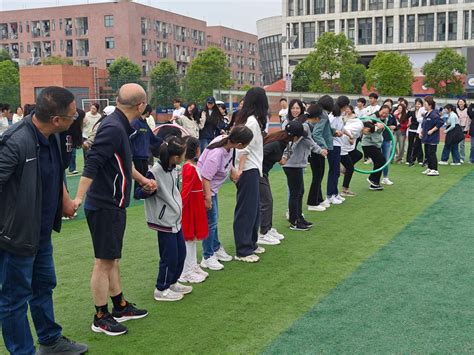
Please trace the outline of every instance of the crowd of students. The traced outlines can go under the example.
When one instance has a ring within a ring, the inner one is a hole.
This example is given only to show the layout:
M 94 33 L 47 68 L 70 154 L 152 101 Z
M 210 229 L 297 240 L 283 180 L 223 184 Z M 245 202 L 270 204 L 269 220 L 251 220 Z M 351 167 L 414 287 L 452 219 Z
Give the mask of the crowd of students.
M 303 203 L 305 191 L 304 174 L 312 174 L 306 202 L 308 212 L 322 212 L 358 195 L 350 187 L 356 164 L 363 159 L 374 170 L 367 178 L 369 190 L 379 191 L 394 183 L 389 177 L 391 152 L 395 143 L 395 163 L 426 166 L 423 175 L 439 176 L 436 152 L 440 139 L 440 128 L 446 125 L 446 141 L 439 164 L 446 164 L 451 153 L 454 166 L 464 162 L 464 141 L 466 134 L 473 134 L 474 105 L 467 106 L 466 100 L 460 99 L 456 106 L 449 104 L 439 110 L 431 96 L 416 100 L 413 107 L 402 97 L 394 104 L 389 98 L 380 105 L 378 95 L 372 92 L 367 100 L 359 98 L 354 107 L 347 96 L 339 96 L 334 100 L 329 94 L 307 104 L 297 99 L 280 101 L 281 128 L 269 132 L 269 103 L 264 89 L 255 87 L 249 90 L 241 101 L 238 110 L 229 118 L 224 104 L 211 97 L 206 99 L 204 108 L 200 113 L 195 102 L 182 107 L 180 99 L 174 99 L 174 111 L 169 122 L 156 123 L 151 116 L 152 108 L 146 104 L 146 94 L 138 85 L 127 84 L 119 92 L 117 107 L 107 106 L 100 115 L 98 105 L 92 104 L 89 112 L 78 111 L 70 128 L 62 133 L 65 144 L 64 166 L 68 166 L 75 148 L 83 148 L 85 165 L 74 204 L 77 208 L 87 194 L 84 207 L 96 257 L 91 283 L 96 311 L 91 330 L 109 335 L 119 335 L 128 332 L 122 322 L 145 317 L 149 313 L 124 299 L 121 289 L 118 262 L 121 257 L 122 242 L 126 223 L 125 210 L 131 197 L 144 200 L 146 224 L 156 232 L 160 259 L 153 297 L 158 301 L 179 301 L 194 288 L 181 283 L 201 283 L 210 275 L 205 269 L 216 271 L 224 269 L 225 263 L 232 260 L 255 263 L 266 250 L 262 245 L 278 245 L 286 237 L 273 226 L 273 202 L 270 174 L 275 165 L 281 165 L 287 181 L 287 218 L 291 231 L 309 231 L 313 226 L 308 213 L 304 214 Z M 236 187 L 236 202 L 233 217 L 233 233 L 235 244 L 235 256 L 229 255 L 219 240 L 218 225 L 219 218 L 218 197 L 220 188 L 229 177 Z M 107 307 L 107 296 L 111 297 L 114 307 L 110 314 Z M 202 260 L 197 259 L 199 244 L 202 244 Z M 474 164 L 474 148 L 470 148 L 470 162 Z M 132 192 L 131 177 L 137 181 Z M 327 184 L 322 183 L 327 169 Z

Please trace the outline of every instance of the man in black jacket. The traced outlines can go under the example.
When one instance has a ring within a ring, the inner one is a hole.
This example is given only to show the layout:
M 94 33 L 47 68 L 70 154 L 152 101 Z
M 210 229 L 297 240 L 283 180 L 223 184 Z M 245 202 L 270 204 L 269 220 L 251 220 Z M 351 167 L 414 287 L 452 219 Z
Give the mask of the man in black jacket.
M 50 354 L 54 353 L 81 354 L 87 351 L 87 345 L 76 343 L 62 336 L 62 328 L 55 322 L 52 293 L 56 285 L 56 280 L 51 239 L 52 230 L 60 232 L 62 215 L 72 217 L 78 207 L 70 199 L 63 181 L 65 167 L 62 162 L 60 150 L 59 132 L 67 130 L 76 117 L 76 105 L 72 93 L 61 87 L 47 87 L 40 93 L 37 100 L 35 113 L 9 128 L 0 138 L 0 317 L 5 345 L 9 352 L 15 354 L 36 354 L 27 316 L 27 311 L 29 306 L 39 340 L 40 347 L 37 354 Z
M 156 190 L 156 182 L 145 178 L 133 168 L 130 142 L 129 137 L 134 131 L 130 124 L 132 120 L 143 112 L 146 106 L 146 94 L 142 87 L 137 84 L 125 84 L 119 90 L 116 110 L 102 121 L 88 156 L 79 184 L 75 202 L 80 205 L 87 191 L 87 196 L 84 207 L 93 242 L 95 261 L 91 281 L 92 292 L 96 310 L 91 328 L 95 332 L 100 332 L 113 336 L 124 334 L 128 331 L 121 323 L 128 320 L 142 318 L 149 314 L 146 310 L 135 308 L 133 304 L 126 301 L 122 293 L 119 266 L 126 223 L 126 208 L 129 204 L 132 181 L 132 177 L 142 186 L 149 191 Z M 111 314 L 108 309 L 107 300 L 109 295 L 112 300 L 114 306 Z

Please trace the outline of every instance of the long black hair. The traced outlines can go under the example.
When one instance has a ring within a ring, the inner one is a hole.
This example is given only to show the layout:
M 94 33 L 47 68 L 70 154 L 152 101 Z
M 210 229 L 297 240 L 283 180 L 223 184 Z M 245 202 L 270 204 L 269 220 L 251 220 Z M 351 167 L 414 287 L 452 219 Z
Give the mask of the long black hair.
M 288 108 L 288 112 L 287 117 L 288 121 L 292 121 L 293 119 L 297 119 L 303 115 L 304 115 L 305 111 L 305 109 L 304 105 L 302 101 L 298 99 L 292 99 L 289 104 Z M 300 116 L 296 117 L 293 117 L 291 110 L 292 108 L 296 103 L 300 108 L 301 111 Z
M 206 116 L 206 125 L 210 124 L 214 128 L 218 126 L 220 121 L 224 120 L 223 116 L 218 108 L 216 104 L 215 103 L 212 109 L 212 113 L 210 115 L 209 110 L 207 103 L 202 111 L 203 112 L 204 112 Z
M 247 145 L 252 141 L 253 137 L 253 132 L 247 127 L 243 125 L 238 125 L 233 128 L 230 132 L 230 134 L 219 141 L 208 145 L 206 149 L 213 150 L 211 149 L 219 148 L 224 146 L 228 143 Z
M 197 122 L 201 121 L 200 120 L 199 110 L 196 103 L 195 102 L 191 102 L 190 104 L 189 102 L 185 110 L 184 117 L 185 115 L 188 119 L 193 120 Z M 191 113 L 189 113 L 188 108 L 192 106 L 193 104 L 194 106 L 194 107 Z
M 244 103 L 242 108 L 239 112 L 236 121 L 236 125 L 245 125 L 247 121 L 248 117 L 253 115 L 259 123 L 262 132 L 265 128 L 267 123 L 267 118 L 269 106 L 267 97 L 264 89 L 260 87 L 254 87 L 248 90 L 244 98 Z
M 73 148 L 78 148 L 82 147 L 83 140 L 82 135 L 83 125 L 83 121 L 85 116 L 85 112 L 81 109 L 77 108 L 77 113 L 78 115 L 69 128 L 67 132 L 71 136 Z
M 160 145 L 159 154 L 160 163 L 165 171 L 171 172 L 176 166 L 175 164 L 170 164 L 170 157 L 175 156 L 180 156 L 184 154 L 186 150 L 186 143 L 184 139 L 176 136 L 172 136 Z
M 198 139 L 194 137 L 191 136 L 187 136 L 185 140 L 186 140 L 186 149 L 185 158 L 186 160 L 190 160 L 197 161 L 198 159 L 198 152 L 200 147 L 200 143 Z
M 346 96 L 339 96 L 336 100 L 336 101 L 333 107 L 332 112 L 333 116 L 336 117 L 341 116 L 341 111 L 343 107 L 350 105 L 350 101 L 348 97 Z

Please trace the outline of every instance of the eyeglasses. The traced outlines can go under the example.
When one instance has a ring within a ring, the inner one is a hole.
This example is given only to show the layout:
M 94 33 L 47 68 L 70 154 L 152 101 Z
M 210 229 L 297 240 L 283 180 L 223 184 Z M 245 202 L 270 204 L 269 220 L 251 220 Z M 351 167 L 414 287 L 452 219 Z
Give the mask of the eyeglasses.
M 75 114 L 71 116 L 67 115 L 63 115 L 51 116 L 54 117 L 60 117 L 68 119 L 77 120 L 77 119 L 79 115 L 76 111 Z

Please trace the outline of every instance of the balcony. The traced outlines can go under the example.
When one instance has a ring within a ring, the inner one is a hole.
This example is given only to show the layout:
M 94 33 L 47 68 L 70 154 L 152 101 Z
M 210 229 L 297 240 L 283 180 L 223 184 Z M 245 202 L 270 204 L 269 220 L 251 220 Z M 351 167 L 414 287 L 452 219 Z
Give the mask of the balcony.
M 76 41 L 76 56 L 82 57 L 84 56 L 88 56 L 89 54 L 89 42 L 90 41 L 81 39 Z
M 75 19 L 75 31 L 77 36 L 83 36 L 88 34 L 88 18 L 86 17 L 79 17 Z
M 8 25 L 6 24 L 0 24 L 0 38 L 1 40 L 5 40 L 9 38 L 8 27 Z

